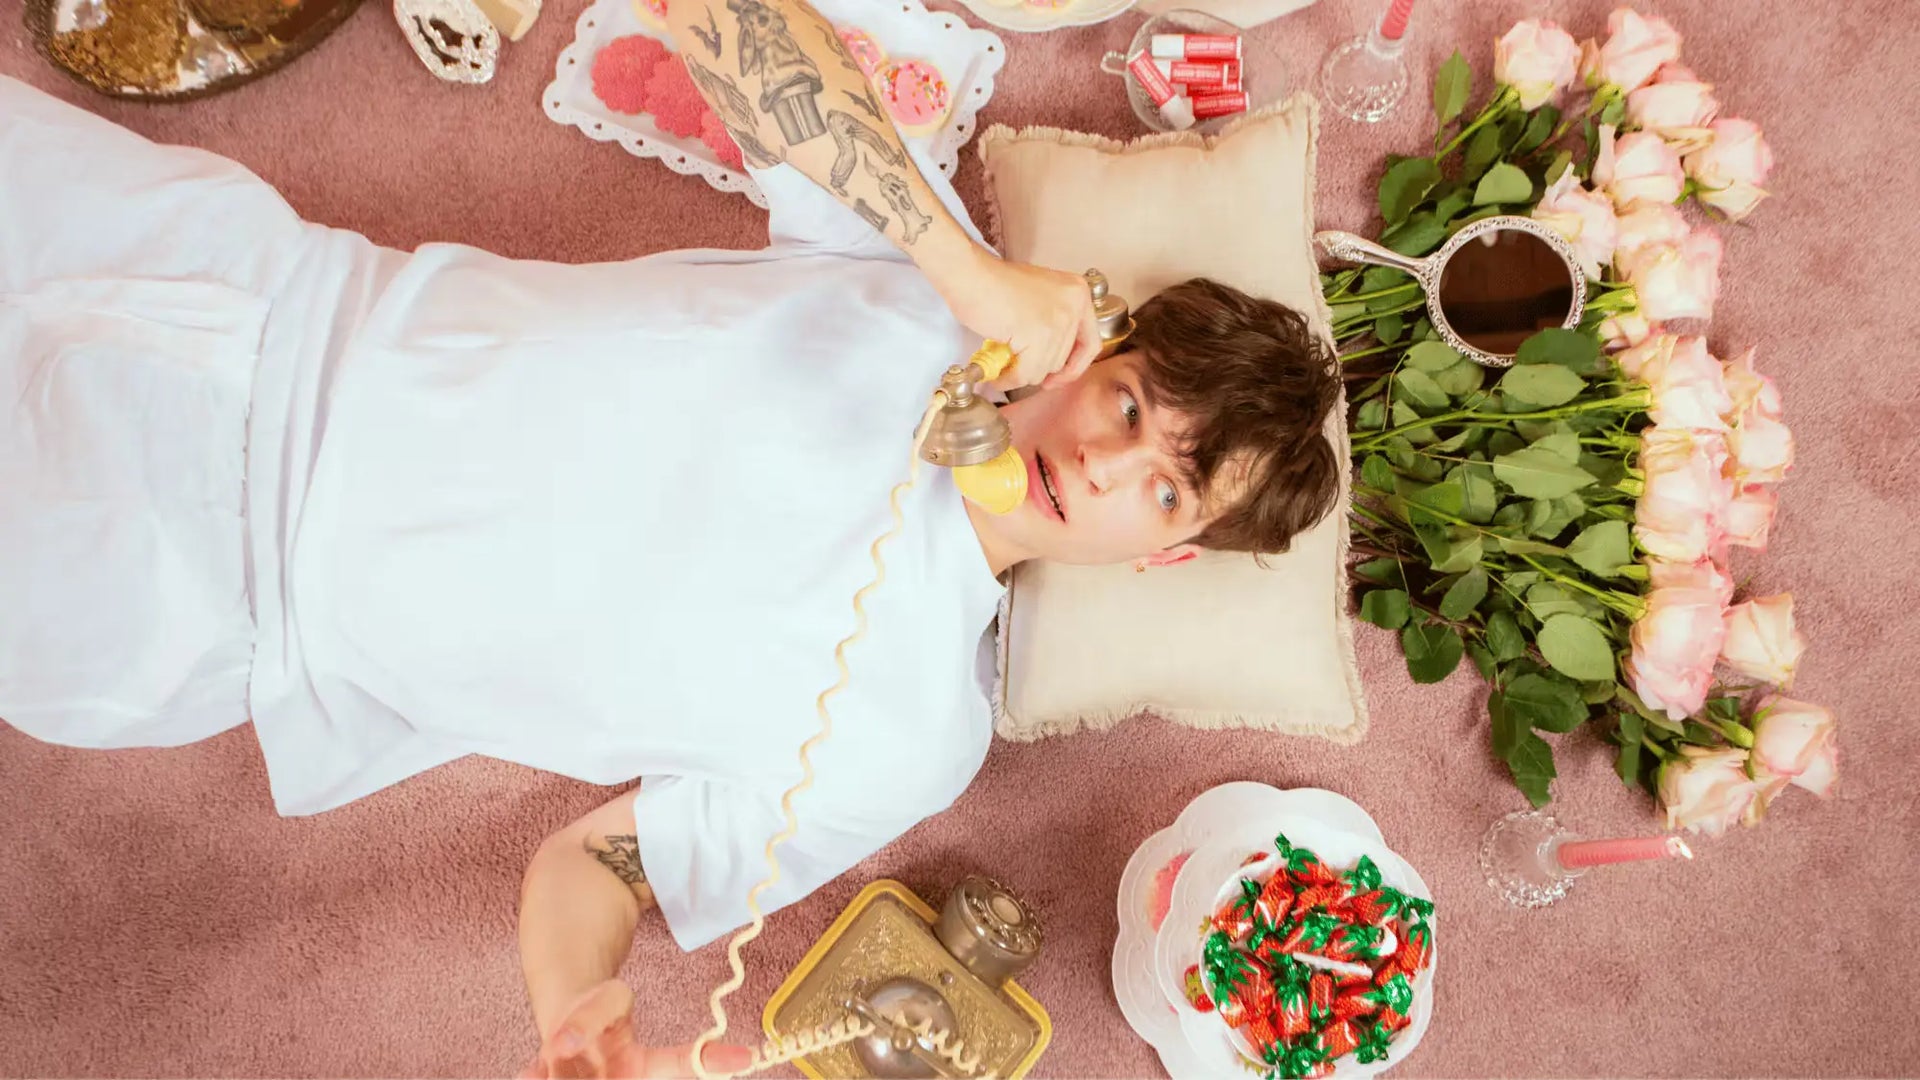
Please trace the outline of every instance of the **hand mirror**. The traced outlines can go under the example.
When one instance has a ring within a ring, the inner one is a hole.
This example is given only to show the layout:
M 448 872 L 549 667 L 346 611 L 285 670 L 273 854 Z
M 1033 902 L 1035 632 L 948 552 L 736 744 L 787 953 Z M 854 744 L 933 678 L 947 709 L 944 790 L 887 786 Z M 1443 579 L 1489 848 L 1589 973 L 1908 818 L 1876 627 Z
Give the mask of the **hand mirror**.
M 1510 367 L 1522 341 L 1545 328 L 1577 329 L 1584 311 L 1587 280 L 1573 247 L 1554 229 L 1522 216 L 1492 216 L 1464 226 L 1438 250 L 1422 259 L 1405 256 L 1351 233 L 1336 231 L 1317 232 L 1315 240 L 1334 259 L 1395 268 L 1412 275 L 1426 296 L 1426 308 L 1434 329 L 1449 346 L 1487 367 Z

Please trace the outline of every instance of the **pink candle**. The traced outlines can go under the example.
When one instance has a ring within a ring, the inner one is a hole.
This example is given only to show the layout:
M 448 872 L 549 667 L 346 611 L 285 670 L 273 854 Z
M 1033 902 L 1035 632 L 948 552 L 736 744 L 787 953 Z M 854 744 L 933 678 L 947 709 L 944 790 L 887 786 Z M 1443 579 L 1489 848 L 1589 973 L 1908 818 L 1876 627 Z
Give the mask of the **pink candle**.
M 1381 25 L 1381 36 L 1388 40 L 1398 40 L 1403 36 L 1413 7 L 1414 0 L 1394 0 Z
M 1571 869 L 1624 862 L 1677 857 L 1691 860 L 1693 854 L 1687 844 L 1678 836 L 1648 836 L 1572 841 L 1561 844 L 1554 852 L 1562 868 Z

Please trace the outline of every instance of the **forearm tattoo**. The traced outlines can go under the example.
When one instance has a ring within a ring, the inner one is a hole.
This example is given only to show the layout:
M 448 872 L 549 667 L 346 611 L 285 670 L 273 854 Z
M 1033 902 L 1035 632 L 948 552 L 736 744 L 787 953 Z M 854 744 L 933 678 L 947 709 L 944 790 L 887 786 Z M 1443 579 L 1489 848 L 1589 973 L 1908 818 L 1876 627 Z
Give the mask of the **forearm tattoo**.
M 737 78 L 758 80 L 757 89 L 707 67 L 685 51 L 681 55 L 691 75 L 751 166 L 766 168 L 787 160 L 787 150 L 829 135 L 836 151 L 826 185 L 883 235 L 894 221 L 848 187 L 861 165 L 874 183 L 864 194 L 877 194 L 893 211 L 901 227 L 901 243 L 911 246 L 931 225 L 933 219 L 918 206 L 908 176 L 913 163 L 881 130 L 892 128 L 871 85 L 843 41 L 830 25 L 815 25 L 828 56 L 862 79 L 861 92 L 843 88 L 843 94 L 872 124 L 854 114 L 822 105 L 826 84 L 816 60 L 801 47 L 785 14 L 763 0 L 724 0 L 736 21 Z M 690 28 L 716 61 L 723 57 L 723 34 L 709 5 L 707 29 Z

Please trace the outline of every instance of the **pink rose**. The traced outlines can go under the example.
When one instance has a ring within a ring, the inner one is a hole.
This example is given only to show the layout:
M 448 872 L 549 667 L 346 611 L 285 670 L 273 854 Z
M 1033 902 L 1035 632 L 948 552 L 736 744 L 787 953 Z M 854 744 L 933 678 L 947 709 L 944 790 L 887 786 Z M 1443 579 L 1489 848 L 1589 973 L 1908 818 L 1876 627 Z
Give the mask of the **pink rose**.
M 1529 19 L 1518 23 L 1494 44 L 1494 78 L 1498 84 L 1514 87 L 1522 108 L 1531 111 L 1558 99 L 1560 91 L 1575 80 L 1579 49 L 1572 36 L 1551 21 Z
M 1754 364 L 1755 348 L 1749 347 L 1743 354 L 1725 363 L 1724 379 L 1735 415 L 1742 415 L 1751 410 L 1757 410 L 1764 415 L 1779 419 L 1782 407 L 1780 395 L 1773 381 L 1755 370 Z
M 1731 544 L 1763 552 L 1767 545 L 1771 525 L 1777 511 L 1777 495 L 1769 488 L 1754 483 L 1740 489 L 1730 502 L 1725 518 L 1725 540 Z
M 1652 589 L 1646 599 L 1646 609 L 1630 630 L 1631 653 L 1624 669 L 1634 691 L 1649 708 L 1663 710 L 1673 720 L 1683 719 L 1702 709 L 1713 680 L 1713 672 L 1724 633 L 1725 595 L 1709 581 L 1682 582 Z
M 1711 139 L 1708 144 L 1687 154 L 1684 165 L 1686 174 L 1694 180 L 1699 201 L 1724 213 L 1730 220 L 1737 221 L 1748 215 L 1768 193 L 1762 187 L 1773 165 L 1773 155 L 1758 126 L 1744 119 L 1728 118 L 1714 121 L 1710 127 Z
M 1814 705 L 1771 694 L 1757 707 L 1754 725 L 1753 771 L 1768 800 L 1790 783 L 1826 798 L 1837 773 L 1837 752 L 1835 722 L 1829 711 Z
M 1661 765 L 1657 780 L 1660 799 L 1665 808 L 1667 829 L 1683 828 L 1717 837 L 1737 822 L 1753 820 L 1760 786 L 1747 775 L 1748 751 L 1737 748 L 1712 749 L 1688 744 L 1680 748 L 1680 756 Z
M 1639 377 L 1651 386 L 1652 402 L 1649 414 L 1656 426 L 1670 429 L 1727 430 L 1725 418 L 1731 411 L 1731 402 L 1725 385 L 1722 364 L 1708 353 L 1704 339 L 1696 336 L 1677 338 L 1672 347 L 1643 365 Z
M 1681 37 L 1663 18 L 1642 16 L 1624 6 L 1611 12 L 1607 25 L 1609 37 L 1605 44 L 1584 53 L 1581 71 L 1590 87 L 1613 84 L 1623 93 L 1630 93 L 1645 84 L 1662 66 L 1679 58 L 1681 50 Z
M 1651 335 L 1619 354 L 1616 361 L 1627 378 L 1645 381 L 1649 371 L 1663 364 L 1676 346 L 1679 340 L 1676 335 L 1665 333 Z
M 1654 132 L 1676 146 L 1680 153 L 1707 144 L 1712 138 L 1707 126 L 1717 113 L 1719 106 L 1711 92 L 1711 85 L 1700 81 L 1690 70 L 1675 64 L 1668 64 L 1660 69 L 1654 81 L 1628 94 L 1626 98 L 1626 115 L 1631 124 L 1644 130 Z
M 1652 244 L 1616 261 L 1629 282 L 1634 286 L 1640 309 L 1649 319 L 1658 322 L 1686 318 L 1710 319 L 1719 288 L 1718 272 L 1723 248 L 1718 236 L 1709 229 L 1691 232 L 1680 244 Z
M 1650 586 L 1655 590 L 1668 589 L 1698 590 L 1712 594 L 1722 609 L 1729 603 L 1734 593 L 1734 583 L 1721 564 L 1710 558 L 1703 558 L 1690 563 L 1658 559 L 1647 562 Z
M 1598 332 L 1606 349 L 1612 350 L 1641 345 L 1647 340 L 1653 329 L 1645 317 L 1636 311 L 1619 313 L 1608 317 L 1598 325 Z
M 1794 446 L 1791 431 L 1784 423 L 1755 407 L 1740 414 L 1727 439 L 1732 458 L 1729 472 L 1741 485 L 1778 483 L 1786 476 L 1794 461 Z
M 1625 211 L 1642 202 L 1674 204 L 1685 190 L 1686 177 L 1680 157 L 1659 135 L 1649 131 L 1639 131 L 1615 138 L 1614 125 L 1601 125 L 1600 141 L 1592 172 L 1592 183 L 1608 192 L 1618 209 Z
M 1680 210 L 1672 204 L 1643 202 L 1616 218 L 1617 229 L 1616 258 L 1629 262 L 1641 250 L 1657 245 L 1668 244 L 1676 245 L 1685 240 L 1691 230 Z
M 1589 278 L 1597 280 L 1602 277 L 1602 267 L 1613 262 L 1615 242 L 1615 212 L 1611 200 L 1603 194 L 1585 189 L 1570 168 L 1547 189 L 1531 216 L 1562 234 L 1574 247 Z
M 1640 467 L 1644 473 L 1643 490 L 1636 507 L 1635 535 L 1644 550 L 1659 558 L 1691 563 L 1707 556 L 1721 543 L 1726 509 L 1732 498 L 1732 482 L 1723 473 L 1729 457 L 1724 437 L 1718 433 L 1668 429 L 1655 426 L 1642 433 Z
M 1725 633 L 1720 656 L 1740 674 L 1789 690 L 1797 663 L 1806 647 L 1806 640 L 1794 627 L 1792 593 L 1751 600 L 1729 608 L 1723 618 Z

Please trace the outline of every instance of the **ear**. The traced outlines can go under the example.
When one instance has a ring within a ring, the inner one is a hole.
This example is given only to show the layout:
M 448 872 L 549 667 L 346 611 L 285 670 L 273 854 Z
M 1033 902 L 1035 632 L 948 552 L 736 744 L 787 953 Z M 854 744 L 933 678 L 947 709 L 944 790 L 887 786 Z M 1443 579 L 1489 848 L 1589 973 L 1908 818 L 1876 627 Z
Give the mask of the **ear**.
M 1197 557 L 1201 550 L 1197 545 L 1186 543 L 1173 546 L 1148 556 L 1139 561 L 1146 566 L 1166 566 L 1189 561 Z

